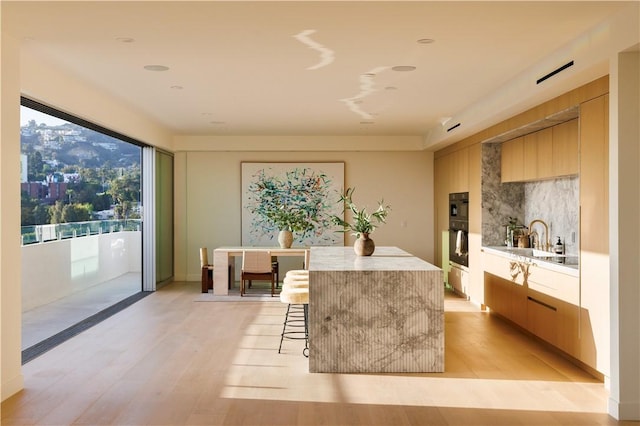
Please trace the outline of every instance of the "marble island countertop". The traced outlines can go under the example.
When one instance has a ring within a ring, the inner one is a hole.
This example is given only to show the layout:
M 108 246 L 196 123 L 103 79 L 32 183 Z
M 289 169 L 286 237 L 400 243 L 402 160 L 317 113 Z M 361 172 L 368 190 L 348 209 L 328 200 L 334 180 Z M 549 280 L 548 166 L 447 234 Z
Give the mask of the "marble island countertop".
M 356 256 L 353 247 L 311 247 L 309 267 L 309 371 L 313 373 L 371 373 L 444 372 L 444 288 L 441 269 L 422 260 L 396 247 L 376 247 L 373 256 Z
M 574 276 L 579 276 L 579 256 L 565 255 L 559 256 L 552 253 L 543 252 L 529 248 L 520 248 L 501 246 L 483 246 L 482 249 L 486 252 L 517 260 L 534 264 L 540 267 Z
M 370 256 L 357 256 L 354 251 L 353 247 L 312 247 L 311 252 L 309 268 L 310 271 L 387 271 L 391 270 L 398 271 L 432 271 L 441 269 L 421 259 L 420 259 L 405 251 L 396 247 L 376 247 L 374 254 Z

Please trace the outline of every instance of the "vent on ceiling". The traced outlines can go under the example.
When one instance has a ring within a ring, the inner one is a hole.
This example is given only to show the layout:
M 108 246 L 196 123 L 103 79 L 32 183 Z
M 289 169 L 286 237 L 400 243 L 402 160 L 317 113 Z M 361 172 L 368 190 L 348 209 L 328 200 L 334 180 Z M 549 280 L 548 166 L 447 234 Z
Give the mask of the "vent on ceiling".
M 453 130 L 461 125 L 461 123 L 458 123 L 456 124 L 451 127 L 447 129 L 447 132 L 449 132 Z
M 569 62 L 556 69 L 545 75 L 539 78 L 536 82 L 536 84 L 539 84 L 553 76 L 557 74 L 574 65 L 574 61 L 573 60 Z

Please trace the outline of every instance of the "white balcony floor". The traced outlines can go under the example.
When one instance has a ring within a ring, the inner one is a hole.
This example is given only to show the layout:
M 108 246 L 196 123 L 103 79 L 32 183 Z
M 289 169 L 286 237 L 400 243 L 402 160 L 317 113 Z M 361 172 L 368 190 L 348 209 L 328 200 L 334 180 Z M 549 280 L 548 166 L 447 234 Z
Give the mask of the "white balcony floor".
M 109 307 L 126 298 L 141 291 L 141 273 L 128 273 L 109 281 L 99 284 L 88 289 L 22 313 L 22 350 L 30 347 Z

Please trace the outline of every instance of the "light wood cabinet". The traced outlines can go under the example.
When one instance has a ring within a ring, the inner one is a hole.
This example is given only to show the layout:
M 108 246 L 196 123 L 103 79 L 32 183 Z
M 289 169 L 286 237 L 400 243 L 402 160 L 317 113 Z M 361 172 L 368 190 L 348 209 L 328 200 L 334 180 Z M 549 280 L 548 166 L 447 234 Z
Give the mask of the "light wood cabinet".
M 469 286 L 466 295 L 473 301 L 479 304 L 484 308 L 484 297 L 483 272 L 481 267 L 482 227 L 482 154 L 483 145 L 480 143 L 469 146 L 469 222 L 468 246 L 469 252 Z
M 548 128 L 502 143 L 501 163 L 502 182 L 510 182 L 531 181 L 578 174 L 579 161 L 578 144 L 578 120 L 576 119 Z
M 527 296 L 527 329 L 534 334 L 544 340 L 553 345 L 557 345 L 558 328 L 556 319 L 557 313 L 556 303 L 552 298 L 542 293 L 530 290 Z
M 610 333 L 609 326 L 610 311 L 609 307 L 610 297 L 609 262 L 609 216 L 608 212 L 609 200 L 608 186 L 609 178 L 609 157 L 608 126 L 609 96 L 605 95 L 580 104 L 580 222 L 581 308 L 580 322 L 581 348 L 581 360 L 605 375 L 609 375 L 610 365 Z
M 452 190 L 449 192 L 469 192 L 469 177 L 468 173 L 469 167 L 468 148 L 463 148 L 453 153 L 452 176 Z
M 485 286 L 485 303 L 494 311 L 549 343 L 559 348 L 575 358 L 580 359 L 579 314 L 580 316 L 579 297 L 580 286 L 578 277 L 547 269 L 534 264 L 484 252 L 483 263 Z
M 513 282 L 498 276 L 485 272 L 484 276 L 485 292 L 485 304 L 493 311 L 520 326 L 526 329 L 527 323 L 526 288 L 522 285 Z
M 448 276 L 448 281 L 451 286 L 460 294 L 466 295 L 469 290 L 469 273 L 467 270 L 454 266 L 452 266 L 449 271 Z
M 502 143 L 501 164 L 501 176 L 502 182 L 513 182 L 522 181 L 524 177 L 523 163 L 524 159 L 524 137 L 520 137 L 515 139 Z
M 581 359 L 579 322 L 580 314 L 580 307 L 574 304 L 567 303 L 563 301 L 557 301 L 557 308 L 556 322 L 558 326 L 557 341 L 556 345 L 565 352 L 577 359 Z
M 469 148 L 466 147 L 434 159 L 434 173 L 437 184 L 434 189 L 435 203 L 435 235 L 441 236 L 444 231 L 448 230 L 449 224 L 449 194 L 457 192 L 469 192 Z M 444 269 L 447 266 L 442 264 L 443 256 L 441 244 L 437 244 L 436 249 L 436 264 Z M 481 214 L 478 210 L 477 215 Z
M 434 160 L 434 169 L 435 181 L 439 183 L 434 187 L 435 221 L 435 235 L 441 236 L 443 232 L 448 231 L 449 221 L 449 203 L 448 199 L 449 189 L 449 177 L 448 175 L 450 167 L 449 165 L 450 155 L 449 155 Z M 442 244 L 435 244 L 436 256 L 435 260 L 436 264 L 446 271 L 443 259 Z M 447 241 L 448 244 L 448 236 Z
M 536 132 L 523 136 L 523 174 L 522 176 L 523 180 L 534 180 L 538 178 L 538 133 Z
M 554 175 L 552 160 L 553 152 L 553 132 L 552 128 L 547 128 L 535 133 L 538 135 L 536 139 L 537 145 L 537 151 L 538 155 L 536 159 L 537 171 L 537 175 L 536 179 L 545 179 L 553 177 Z
M 579 154 L 578 119 L 575 119 L 552 127 L 553 135 L 553 150 L 552 154 L 553 176 L 565 176 L 578 174 L 579 170 Z
M 552 151 L 553 147 L 552 130 L 549 128 L 543 130 L 528 134 L 524 136 L 524 147 L 523 168 L 524 172 L 522 178 L 523 181 L 530 181 L 548 178 L 553 176 L 552 163 Z

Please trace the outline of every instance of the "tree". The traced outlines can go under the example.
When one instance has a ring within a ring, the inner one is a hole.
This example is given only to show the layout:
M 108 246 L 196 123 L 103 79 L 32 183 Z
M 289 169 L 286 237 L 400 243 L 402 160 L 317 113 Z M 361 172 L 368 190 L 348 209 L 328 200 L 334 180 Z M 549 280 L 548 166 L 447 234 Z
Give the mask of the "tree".
M 40 151 L 35 151 L 27 155 L 27 178 L 29 182 L 41 181 L 45 179 L 45 176 L 43 170 L 44 163 Z
M 26 191 L 22 191 L 21 196 L 21 226 L 28 226 L 46 224 L 50 223 L 49 206 L 41 205 L 37 199 L 30 197 Z
M 33 216 L 35 225 L 48 224 L 50 223 L 50 214 L 49 207 L 45 205 L 37 204 L 33 209 Z
M 34 225 L 35 221 L 33 216 L 33 212 L 34 204 L 33 199 L 29 197 L 28 193 L 25 191 L 21 191 L 21 226 L 25 226 Z
M 112 198 L 116 206 L 114 212 L 117 218 L 128 218 L 129 214 L 132 210 L 132 202 L 138 203 L 139 199 L 140 189 L 140 171 L 139 167 L 133 167 L 123 173 L 122 176 L 112 181 L 110 187 L 107 192 Z
M 91 213 L 93 209 L 90 204 L 81 204 L 75 203 L 65 205 L 62 210 L 62 218 L 63 222 L 68 223 L 88 221 L 91 219 Z
M 63 223 L 63 213 L 64 203 L 58 199 L 53 206 L 49 207 L 50 223 L 54 224 Z

